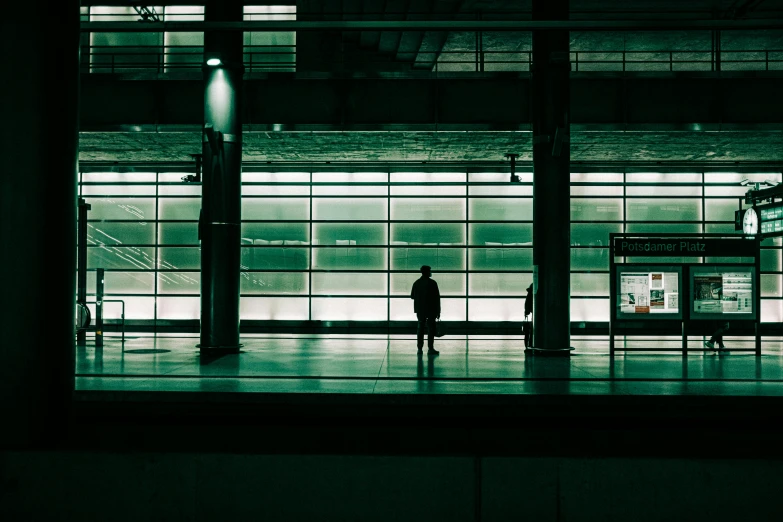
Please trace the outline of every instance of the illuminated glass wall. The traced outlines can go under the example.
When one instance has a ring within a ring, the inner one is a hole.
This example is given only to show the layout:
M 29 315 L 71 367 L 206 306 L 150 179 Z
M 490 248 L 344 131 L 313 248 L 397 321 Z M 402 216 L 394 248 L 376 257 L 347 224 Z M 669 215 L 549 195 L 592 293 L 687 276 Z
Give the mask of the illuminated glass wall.
M 421 265 L 430 264 L 442 291 L 444 320 L 482 322 L 521 321 L 525 289 L 532 281 L 532 174 L 521 174 L 521 184 L 510 184 L 507 173 L 441 172 L 253 172 L 247 166 L 243 174 L 241 314 L 242 320 L 315 321 L 408 321 L 414 319 L 409 293 Z M 92 206 L 89 225 L 89 268 L 106 268 L 106 294 L 126 301 L 126 319 L 165 322 L 199 317 L 199 251 L 197 231 L 201 186 L 180 182 L 183 173 L 135 173 L 82 173 L 82 193 Z M 606 322 L 609 314 L 609 232 L 734 232 L 734 211 L 746 189 L 740 180 L 781 182 L 781 173 L 761 174 L 715 173 L 614 173 L 572 173 L 571 194 L 572 243 L 571 306 L 573 322 Z M 762 253 L 762 321 L 782 321 L 781 241 L 767 240 Z M 106 316 L 118 317 L 118 305 L 107 305 Z M 92 292 L 94 275 L 87 278 Z M 721 260 L 681 259 L 696 262 Z

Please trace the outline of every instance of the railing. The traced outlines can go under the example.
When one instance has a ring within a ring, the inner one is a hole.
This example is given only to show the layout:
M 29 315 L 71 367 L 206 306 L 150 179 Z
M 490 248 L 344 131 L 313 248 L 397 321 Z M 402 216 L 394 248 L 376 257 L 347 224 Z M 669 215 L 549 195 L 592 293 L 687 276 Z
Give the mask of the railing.
M 416 51 L 407 53 L 404 59 L 369 52 L 340 50 L 331 61 L 319 61 L 298 66 L 296 46 L 278 45 L 245 46 L 243 61 L 246 72 L 293 72 L 298 70 L 344 72 L 415 72 L 419 73 L 529 71 L 532 58 L 532 51 L 502 50 Z M 695 51 L 656 50 L 652 51 L 577 51 L 569 53 L 573 72 L 711 71 L 760 71 L 783 70 L 783 50 Z M 141 71 L 163 73 L 185 70 L 195 70 L 203 67 L 203 46 L 90 46 L 83 57 L 82 72 L 110 74 Z

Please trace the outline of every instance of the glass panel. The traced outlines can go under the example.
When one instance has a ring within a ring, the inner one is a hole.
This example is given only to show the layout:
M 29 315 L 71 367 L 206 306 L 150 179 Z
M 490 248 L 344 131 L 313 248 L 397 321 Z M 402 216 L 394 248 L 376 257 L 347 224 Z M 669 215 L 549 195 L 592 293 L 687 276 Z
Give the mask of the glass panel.
M 532 220 L 533 204 L 533 200 L 529 198 L 511 198 L 501 199 L 479 198 L 470 198 L 470 219 L 474 221 L 479 220 L 516 221 Z
M 586 186 L 572 185 L 570 189 L 571 196 L 618 196 L 622 197 L 624 194 L 622 186 Z
M 309 238 L 309 223 L 242 223 L 241 230 L 241 237 L 245 240 L 253 240 L 255 245 L 272 245 L 276 244 L 285 245 L 297 245 L 308 244 Z
M 158 253 L 158 267 L 161 269 L 200 270 L 200 248 L 160 247 Z
M 274 183 L 310 183 L 310 172 L 246 172 L 242 171 L 242 182 L 245 183 L 253 182 Z
M 176 245 L 199 245 L 198 234 L 198 227 L 197 223 L 159 223 L 159 244 L 163 245 L 167 244 Z
M 173 320 L 196 320 L 200 319 L 200 297 L 186 297 L 157 297 L 157 315 L 158 319 Z
M 622 204 L 623 199 L 615 199 L 593 198 L 588 199 L 572 198 L 570 206 L 571 221 L 619 221 L 623 219 Z
M 438 284 L 441 295 L 452 295 L 465 296 L 465 274 L 451 273 L 433 273 L 432 277 Z M 422 276 L 419 271 L 415 273 L 391 273 L 391 279 L 392 295 L 410 296 L 413 283 Z
M 509 183 L 510 177 L 510 172 L 493 172 L 491 173 L 468 173 L 468 183 Z M 517 172 L 516 174 L 520 179 L 520 183 L 533 183 L 533 172 Z
M 244 31 L 244 41 L 245 48 L 244 61 L 251 65 L 251 71 L 295 71 L 296 55 L 296 32 L 292 31 Z M 244 20 L 296 20 L 296 6 L 281 5 L 244 6 Z
M 138 195 L 155 196 L 155 185 L 81 185 L 81 194 L 84 196 L 98 195 L 121 196 L 129 196 Z
M 386 245 L 387 241 L 387 223 L 344 223 L 318 223 L 313 225 L 314 244 L 321 245 Z
M 348 195 L 355 196 L 377 196 L 388 197 L 388 188 L 385 186 L 375 186 L 369 185 L 365 186 L 358 184 L 349 186 L 332 186 L 328 185 L 324 186 L 313 185 L 312 190 L 312 194 L 316 196 L 344 196 Z
M 392 172 L 390 175 L 390 181 L 393 183 L 420 183 L 424 184 L 447 183 L 464 183 L 466 180 L 466 173 L 462 172 L 449 173 L 441 172 Z M 508 175 L 506 174 L 505 181 L 508 181 Z
M 705 183 L 717 184 L 718 183 L 735 184 L 739 185 L 743 180 L 747 180 L 752 183 L 770 181 L 774 183 L 779 183 L 783 180 L 783 176 L 780 172 L 774 173 L 725 173 L 709 172 L 705 174 Z
M 591 321 L 605 322 L 609 322 L 609 299 L 572 299 L 570 302 L 570 314 L 572 322 L 593 322 Z
M 155 219 L 155 202 L 154 198 L 87 198 L 86 202 L 91 205 L 91 209 L 88 213 L 88 220 L 141 220 L 143 221 Z
M 592 183 L 615 183 L 622 184 L 624 175 L 623 173 L 571 173 L 570 180 L 573 183 L 581 182 Z
M 240 300 L 240 320 L 307 320 L 309 312 L 309 298 L 284 297 L 242 297 Z
M 154 294 L 154 277 L 153 273 L 136 272 L 112 272 L 104 272 L 104 292 L 107 296 L 119 294 Z M 87 293 L 94 294 L 96 290 L 96 279 L 95 272 L 91 272 L 87 274 Z
M 191 294 L 198 295 L 200 292 L 200 272 L 158 272 L 158 294 Z
M 105 172 L 85 172 L 81 174 L 81 181 L 84 183 L 94 182 L 101 183 L 156 183 L 156 173 L 152 172 L 137 172 L 127 173 Z M 153 195 L 154 193 L 154 185 L 153 188 Z
M 430 265 L 433 271 L 444 270 L 465 270 L 465 248 L 391 248 L 391 260 L 392 270 L 413 270 L 418 271 L 424 265 Z
M 343 172 L 313 172 L 312 177 L 313 183 L 342 183 L 349 185 L 364 183 L 387 183 L 388 179 L 388 174 L 384 172 L 353 172 L 349 173 Z
M 783 280 L 780 275 L 761 274 L 761 297 L 782 297 L 781 289 L 783 284 Z
M 159 198 L 159 219 L 164 220 L 198 220 L 201 208 L 201 198 Z
M 111 296 L 111 299 L 117 300 L 121 300 L 125 302 L 125 320 L 149 320 L 154 319 L 155 301 L 155 297 L 151 296 L 147 297 L 141 297 L 122 295 Z M 122 303 L 112 303 L 104 304 L 104 311 L 103 315 L 104 319 L 120 319 L 122 311 Z M 90 307 L 92 313 L 93 321 L 95 320 L 95 312 L 94 305 Z M 95 300 L 92 297 L 87 300 Z
M 469 186 L 469 196 L 488 196 L 492 197 L 505 196 L 532 197 L 533 193 L 533 189 L 532 185 L 516 184 L 518 183 L 511 184 L 506 181 L 506 184 L 500 186 L 496 185 L 484 186 Z
M 487 295 L 508 295 L 525 296 L 527 287 L 532 283 L 532 273 L 513 274 L 505 273 L 471 273 L 469 279 L 470 296 Z M 479 304 L 484 301 L 475 301 Z M 471 302 L 471 308 L 475 304 Z
M 388 220 L 387 199 L 375 198 L 347 199 L 337 198 L 313 198 L 313 219 L 318 220 L 342 220 L 355 221 Z
M 515 299 L 471 299 L 469 305 L 469 321 L 486 321 L 497 322 L 510 321 L 521 322 L 524 318 L 524 298 L 519 298 Z
M 610 292 L 609 289 L 609 274 L 603 273 L 572 273 L 570 277 L 571 291 L 571 296 L 603 296 L 608 297 Z
M 436 224 L 418 223 L 393 223 L 391 227 L 392 241 L 391 245 L 420 245 L 424 244 L 437 245 L 465 245 L 465 223 L 440 223 Z
M 626 189 L 626 196 L 691 196 L 702 197 L 702 186 L 663 186 L 647 185 L 645 186 L 628 186 Z
M 622 233 L 622 224 L 586 223 L 578 223 L 576 224 L 571 224 L 571 245 L 597 246 L 608 245 L 610 233 Z
M 532 248 L 508 247 L 499 245 L 489 248 L 470 248 L 470 270 L 476 270 L 503 271 L 532 271 Z
M 87 251 L 88 255 L 87 265 L 88 269 L 96 268 L 115 269 L 154 269 L 155 248 L 145 247 L 88 247 Z
M 739 207 L 739 202 L 735 199 L 706 199 L 705 201 L 706 221 L 727 221 L 734 222 L 734 213 Z
M 781 261 L 781 251 L 777 249 L 762 249 L 760 252 L 761 260 L 760 258 L 761 270 L 765 272 L 774 271 L 780 271 L 783 267 Z
M 276 220 L 280 221 L 299 220 L 309 220 L 310 202 L 309 198 L 242 198 L 242 220 Z
M 312 319 L 326 321 L 387 321 L 387 298 L 312 298 Z
M 289 273 L 271 272 L 267 273 L 261 272 L 242 272 L 240 279 L 240 290 L 242 294 L 308 294 L 308 274 L 304 272 L 293 272 Z
M 700 233 L 702 225 L 698 223 L 664 224 L 666 223 L 628 223 L 626 226 L 626 232 L 631 233 L 669 233 L 673 234 L 680 233 Z
M 467 188 L 463 185 L 452 186 L 440 185 L 403 185 L 401 186 L 390 186 L 390 194 L 393 196 L 465 196 Z
M 461 198 L 396 198 L 392 199 L 391 214 L 391 220 L 429 221 L 448 220 L 465 220 L 465 200 Z
M 532 245 L 533 237 L 533 224 L 515 223 L 510 224 L 500 223 L 473 223 L 469 225 L 470 235 L 470 244 L 480 246 L 489 243 L 498 243 L 513 246 Z
M 173 172 L 168 172 L 164 173 L 158 173 L 158 179 L 159 183 L 175 183 L 179 186 L 183 185 L 182 178 L 186 176 L 193 175 L 193 172 L 181 172 L 177 173 Z
M 310 186 L 305 186 L 283 185 L 279 186 L 261 185 L 242 185 L 242 196 L 278 196 L 287 195 L 310 196 Z
M 200 185 L 188 184 L 167 185 L 161 184 L 158 188 L 158 196 L 196 196 L 200 198 L 202 194 L 202 189 Z
M 732 196 L 738 198 L 744 196 L 748 189 L 748 187 L 737 185 L 739 186 L 734 187 L 730 186 L 705 186 L 705 196 Z
M 195 64 L 200 64 L 203 57 L 203 50 L 204 36 L 203 32 L 164 32 L 164 44 L 167 46 L 165 60 L 166 65 Z M 164 20 L 169 22 L 174 21 L 204 21 L 204 6 L 165 6 Z
M 258 248 L 243 248 L 242 251 L 241 265 L 251 270 L 308 270 L 310 262 L 309 258 L 310 254 L 309 247 L 262 247 Z
M 735 235 L 736 233 L 733 222 L 730 224 L 705 224 L 705 233 L 725 233 L 731 235 Z
M 609 251 L 605 248 L 571 248 L 571 270 L 609 270 Z
M 385 270 L 387 267 L 387 248 L 315 248 L 313 252 L 314 258 L 313 263 L 314 269 L 327 270 Z
M 626 176 L 626 182 L 630 184 L 633 183 L 677 183 L 702 184 L 702 173 L 628 173 Z
M 441 299 L 441 319 L 445 321 L 465 321 L 466 317 L 466 299 L 462 298 L 450 298 L 446 299 Z M 390 302 L 391 306 L 390 313 L 390 319 L 393 321 L 416 321 L 416 316 L 413 311 L 413 302 L 408 298 L 392 298 Z
M 88 233 L 87 235 L 89 244 L 105 244 L 109 245 L 128 244 L 142 244 L 140 245 L 154 244 L 154 224 L 145 222 L 129 223 L 93 222 L 95 223 L 88 223 Z
M 312 290 L 313 295 L 387 295 L 387 274 L 383 273 L 313 273 Z
M 778 323 L 783 322 L 783 300 L 777 299 L 763 299 L 761 302 L 761 322 L 770 323 Z
M 701 199 L 652 199 L 648 200 L 627 200 L 628 213 L 628 221 L 700 221 L 702 212 L 701 203 Z

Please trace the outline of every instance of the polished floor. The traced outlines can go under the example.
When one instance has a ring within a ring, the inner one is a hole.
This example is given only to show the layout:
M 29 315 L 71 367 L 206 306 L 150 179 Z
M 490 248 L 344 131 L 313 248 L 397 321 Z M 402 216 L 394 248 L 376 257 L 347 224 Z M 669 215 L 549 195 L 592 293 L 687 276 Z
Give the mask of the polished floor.
M 454 337 L 437 341 L 440 356 L 417 356 L 413 337 L 398 336 L 330 336 L 262 335 L 244 336 L 242 353 L 204 361 L 196 348 L 198 337 L 185 335 L 159 336 L 129 334 L 124 343 L 115 337 L 108 337 L 102 349 L 96 349 L 90 338 L 86 347 L 77 347 L 77 391 L 184 391 L 217 392 L 401 394 L 485 394 L 700 395 L 783 396 L 783 338 L 764 339 L 761 358 L 746 350 L 752 348 L 752 339 L 727 339 L 728 353 L 703 352 L 702 338 L 689 340 L 690 355 L 682 357 L 679 338 L 637 338 L 618 343 L 617 347 L 654 349 L 661 351 L 619 352 L 614 359 L 609 357 L 607 337 L 574 337 L 572 357 L 566 359 L 525 356 L 520 337 Z

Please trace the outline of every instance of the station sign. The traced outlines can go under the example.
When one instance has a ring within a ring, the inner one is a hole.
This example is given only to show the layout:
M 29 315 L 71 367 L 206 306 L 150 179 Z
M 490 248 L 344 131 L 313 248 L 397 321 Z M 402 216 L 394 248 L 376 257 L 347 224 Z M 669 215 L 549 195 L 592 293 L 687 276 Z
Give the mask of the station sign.
M 745 238 L 730 239 L 714 238 L 706 238 L 702 239 L 694 238 L 614 238 L 614 255 L 625 257 L 641 256 L 652 257 L 677 257 L 686 256 L 703 257 L 707 256 L 714 257 L 756 257 L 758 248 L 756 242 Z

